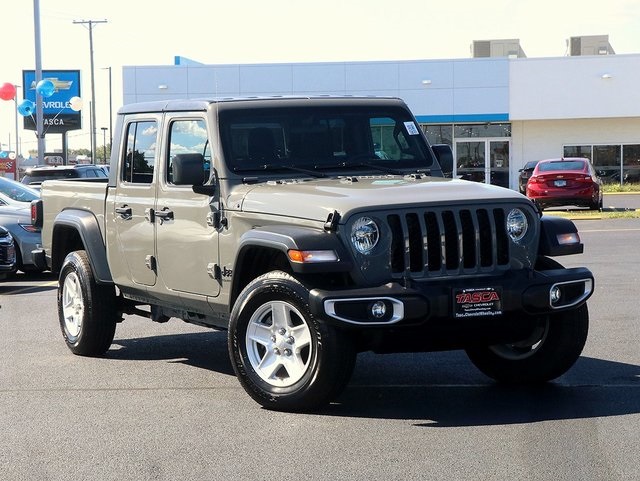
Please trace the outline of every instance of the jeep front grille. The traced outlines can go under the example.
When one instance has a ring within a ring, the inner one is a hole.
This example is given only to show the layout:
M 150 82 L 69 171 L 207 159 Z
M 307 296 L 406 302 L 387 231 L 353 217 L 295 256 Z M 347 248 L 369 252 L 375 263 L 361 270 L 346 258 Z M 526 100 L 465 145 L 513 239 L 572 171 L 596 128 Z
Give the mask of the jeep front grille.
M 395 278 L 409 274 L 412 278 L 488 273 L 507 269 L 509 262 L 509 241 L 505 228 L 505 211 L 501 208 L 434 208 L 388 215 L 387 220 L 392 236 L 390 254 L 391 271 Z

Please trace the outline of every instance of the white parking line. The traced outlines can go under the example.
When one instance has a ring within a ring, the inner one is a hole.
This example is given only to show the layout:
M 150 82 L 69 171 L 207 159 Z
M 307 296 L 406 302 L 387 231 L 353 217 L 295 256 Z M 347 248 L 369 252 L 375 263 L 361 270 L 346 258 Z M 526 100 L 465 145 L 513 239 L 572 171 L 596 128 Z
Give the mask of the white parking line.
M 627 232 L 640 231 L 640 228 L 628 228 L 626 229 L 581 229 L 580 228 L 579 233 L 590 232 L 603 232 L 607 233 L 616 232 Z

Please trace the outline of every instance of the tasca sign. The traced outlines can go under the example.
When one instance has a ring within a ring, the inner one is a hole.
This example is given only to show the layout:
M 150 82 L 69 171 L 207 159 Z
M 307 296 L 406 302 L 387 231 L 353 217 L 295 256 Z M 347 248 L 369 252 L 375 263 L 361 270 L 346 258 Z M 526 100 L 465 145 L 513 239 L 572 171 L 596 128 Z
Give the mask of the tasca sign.
M 54 93 L 50 96 L 42 99 L 43 107 L 43 133 L 63 133 L 68 131 L 81 129 L 81 112 L 72 110 L 69 102 L 72 97 L 80 97 L 80 70 L 44 70 L 42 74 L 42 80 L 49 79 L 55 87 Z M 24 98 L 36 102 L 36 83 L 35 71 L 29 70 L 23 70 Z M 24 116 L 24 129 L 36 131 L 36 117 L 35 112 L 33 116 Z

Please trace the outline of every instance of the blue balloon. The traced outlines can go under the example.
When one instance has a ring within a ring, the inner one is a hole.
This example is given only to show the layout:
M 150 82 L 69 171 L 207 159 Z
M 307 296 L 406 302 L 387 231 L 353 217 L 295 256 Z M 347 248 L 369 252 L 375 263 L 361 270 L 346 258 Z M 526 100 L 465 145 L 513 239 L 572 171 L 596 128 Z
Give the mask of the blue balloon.
M 55 91 L 55 86 L 51 80 L 47 79 L 42 79 L 36 86 L 36 90 L 41 96 L 46 98 L 52 96 Z
M 0 158 L 7 158 L 8 156 L 8 152 L 4 151 L 1 151 L 0 154 Z
M 28 99 L 24 99 L 18 104 L 17 108 L 18 112 L 21 116 L 28 116 L 32 115 L 35 111 L 35 106 L 34 102 Z

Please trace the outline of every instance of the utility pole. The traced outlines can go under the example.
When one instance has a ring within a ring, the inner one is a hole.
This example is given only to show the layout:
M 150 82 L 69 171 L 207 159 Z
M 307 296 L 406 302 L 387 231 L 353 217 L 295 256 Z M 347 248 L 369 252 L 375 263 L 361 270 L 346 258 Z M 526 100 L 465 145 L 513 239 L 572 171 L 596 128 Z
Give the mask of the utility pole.
M 91 158 L 92 163 L 96 163 L 96 131 L 95 104 L 96 106 L 95 97 L 94 61 L 93 52 L 93 25 L 100 23 L 107 23 L 107 20 L 80 20 L 78 21 L 74 20 L 73 23 L 78 24 L 88 25 L 90 45 L 91 96 L 91 104 L 90 108 L 91 122 Z

